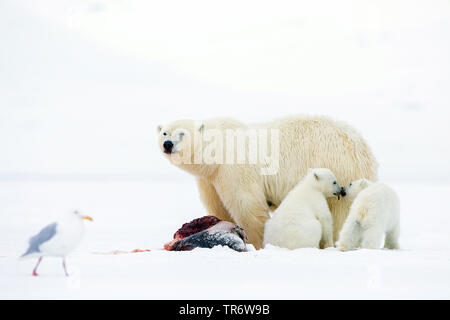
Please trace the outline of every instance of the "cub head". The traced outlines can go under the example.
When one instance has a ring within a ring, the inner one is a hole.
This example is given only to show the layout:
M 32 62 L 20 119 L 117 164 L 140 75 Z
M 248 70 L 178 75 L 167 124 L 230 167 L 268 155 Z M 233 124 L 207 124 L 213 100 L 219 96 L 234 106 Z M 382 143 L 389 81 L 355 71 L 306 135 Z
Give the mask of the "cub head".
M 326 168 L 317 168 L 313 169 L 309 169 L 306 177 L 312 185 L 327 197 L 337 196 L 339 199 L 341 192 L 341 188 L 338 183 L 336 178 L 332 171 Z
M 196 134 L 201 134 L 204 125 L 194 120 L 180 120 L 161 126 L 157 126 L 158 140 L 158 144 L 162 152 L 168 157 L 170 161 L 176 164 L 181 161 L 185 163 L 192 163 L 195 150 L 195 145 L 194 141 Z
M 341 193 L 342 196 L 347 198 L 348 200 L 353 201 L 359 193 L 361 191 L 366 188 L 370 185 L 370 181 L 369 181 L 365 179 L 358 179 L 360 180 L 353 181 L 347 186 L 342 188 Z

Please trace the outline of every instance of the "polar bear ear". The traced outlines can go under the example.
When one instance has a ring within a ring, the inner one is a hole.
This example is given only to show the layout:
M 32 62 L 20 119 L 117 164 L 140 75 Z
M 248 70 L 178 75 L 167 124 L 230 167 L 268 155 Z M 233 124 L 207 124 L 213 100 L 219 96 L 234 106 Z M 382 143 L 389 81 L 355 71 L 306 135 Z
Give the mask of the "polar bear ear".
M 367 180 L 366 179 L 362 179 L 360 185 L 363 189 L 364 188 L 368 186 Z
M 157 126 L 157 130 L 158 134 L 162 129 L 162 126 L 160 125 Z
M 318 175 L 316 174 L 318 173 L 314 173 L 314 176 L 317 182 L 318 181 L 320 180 Z
M 201 122 L 198 126 L 198 131 L 201 132 L 204 130 L 204 124 L 202 123 Z

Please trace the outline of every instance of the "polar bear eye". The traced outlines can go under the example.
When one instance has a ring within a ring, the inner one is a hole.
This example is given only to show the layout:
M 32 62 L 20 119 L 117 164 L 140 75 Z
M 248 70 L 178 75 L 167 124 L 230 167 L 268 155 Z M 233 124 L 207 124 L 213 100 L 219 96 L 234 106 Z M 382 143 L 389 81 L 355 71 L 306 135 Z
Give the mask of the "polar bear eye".
M 164 132 L 163 135 L 166 136 L 167 136 L 167 132 Z
M 352 183 L 350 183 L 350 186 L 352 186 Z
M 335 181 L 332 183 L 335 185 L 338 183 Z

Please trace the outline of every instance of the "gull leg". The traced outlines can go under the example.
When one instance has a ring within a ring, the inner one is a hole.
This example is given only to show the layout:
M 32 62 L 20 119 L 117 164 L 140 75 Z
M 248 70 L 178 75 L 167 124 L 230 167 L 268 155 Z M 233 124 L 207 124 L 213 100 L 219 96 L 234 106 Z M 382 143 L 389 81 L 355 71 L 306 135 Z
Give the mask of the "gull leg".
M 34 269 L 33 270 L 32 276 L 38 276 L 37 271 L 37 269 L 43 257 L 39 257 L 38 261 Z
M 65 258 L 63 258 L 63 262 L 62 263 L 65 273 L 66 276 L 70 276 L 69 275 L 66 268 Z

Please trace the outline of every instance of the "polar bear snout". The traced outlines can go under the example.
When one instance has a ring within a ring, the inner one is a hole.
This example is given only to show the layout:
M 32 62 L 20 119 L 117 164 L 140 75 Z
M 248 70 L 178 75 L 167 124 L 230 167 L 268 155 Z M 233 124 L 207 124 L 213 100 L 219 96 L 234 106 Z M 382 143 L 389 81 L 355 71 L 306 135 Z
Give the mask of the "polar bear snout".
M 347 194 L 345 190 L 345 187 L 341 187 L 340 195 L 343 197 L 345 197 Z
M 165 153 L 170 154 L 171 154 L 174 146 L 173 142 L 169 140 L 165 141 L 164 141 L 163 145 L 164 151 Z
M 342 195 L 342 190 L 343 188 L 339 186 L 340 185 L 336 182 L 338 181 L 334 181 L 333 183 L 334 189 L 333 195 L 338 197 L 337 198 L 339 201 L 340 199 L 340 198 Z

